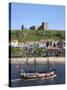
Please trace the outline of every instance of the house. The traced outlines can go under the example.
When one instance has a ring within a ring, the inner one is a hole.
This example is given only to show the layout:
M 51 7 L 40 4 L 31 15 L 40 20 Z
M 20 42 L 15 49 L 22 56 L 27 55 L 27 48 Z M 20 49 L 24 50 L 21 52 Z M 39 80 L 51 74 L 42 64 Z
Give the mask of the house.
M 10 44 L 10 46 L 17 47 L 18 45 L 18 40 L 12 40 Z

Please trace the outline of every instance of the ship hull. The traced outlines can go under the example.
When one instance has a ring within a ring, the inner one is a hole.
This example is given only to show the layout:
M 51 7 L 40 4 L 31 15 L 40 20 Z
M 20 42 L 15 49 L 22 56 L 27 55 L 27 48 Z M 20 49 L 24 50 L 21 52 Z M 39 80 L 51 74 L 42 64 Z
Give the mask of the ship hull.
M 46 72 L 42 73 L 21 73 L 21 78 L 28 79 L 36 79 L 41 78 L 50 79 L 56 77 L 56 73 L 55 75 L 54 71 L 49 72 L 45 73 Z

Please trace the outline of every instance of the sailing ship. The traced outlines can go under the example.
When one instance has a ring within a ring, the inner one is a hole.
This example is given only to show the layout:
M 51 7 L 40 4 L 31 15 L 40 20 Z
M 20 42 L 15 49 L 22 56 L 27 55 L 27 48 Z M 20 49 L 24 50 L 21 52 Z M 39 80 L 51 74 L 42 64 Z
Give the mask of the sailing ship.
M 31 71 L 25 72 L 24 70 L 20 70 L 20 76 L 25 79 L 34 79 L 43 78 L 48 79 L 52 79 L 57 76 L 58 75 L 56 75 L 54 70 L 50 70 L 50 66 L 49 59 L 47 61 L 47 70 L 44 72 L 36 72 L 36 57 L 34 61 L 35 61 L 35 71 Z M 26 62 L 27 67 L 28 67 L 28 59 L 27 57 Z M 27 68 L 27 69 L 28 69 L 29 68 Z

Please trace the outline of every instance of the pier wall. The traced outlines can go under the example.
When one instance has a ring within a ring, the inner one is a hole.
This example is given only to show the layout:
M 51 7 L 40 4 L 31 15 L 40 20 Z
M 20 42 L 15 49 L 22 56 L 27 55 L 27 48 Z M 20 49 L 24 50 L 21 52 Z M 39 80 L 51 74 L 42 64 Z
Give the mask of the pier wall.
M 50 63 L 65 63 L 65 57 L 49 57 L 48 59 L 47 57 L 36 57 L 36 63 L 39 63 L 39 64 L 46 64 L 47 63 L 47 61 L 49 59 L 49 61 Z M 26 63 L 26 58 L 12 58 L 9 60 L 11 64 L 25 64 Z M 29 63 L 29 64 L 34 64 L 35 63 L 35 58 L 33 57 L 32 58 L 28 58 L 28 60 L 27 63 Z M 11 60 L 11 61 L 10 60 Z

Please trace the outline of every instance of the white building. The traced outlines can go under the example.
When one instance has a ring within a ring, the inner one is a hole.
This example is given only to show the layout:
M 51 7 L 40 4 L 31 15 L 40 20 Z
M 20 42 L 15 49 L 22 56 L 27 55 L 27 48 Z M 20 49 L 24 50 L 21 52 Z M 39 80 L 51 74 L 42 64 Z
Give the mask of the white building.
M 10 45 L 14 47 L 17 47 L 18 45 L 18 40 L 12 40 Z

